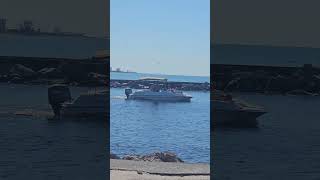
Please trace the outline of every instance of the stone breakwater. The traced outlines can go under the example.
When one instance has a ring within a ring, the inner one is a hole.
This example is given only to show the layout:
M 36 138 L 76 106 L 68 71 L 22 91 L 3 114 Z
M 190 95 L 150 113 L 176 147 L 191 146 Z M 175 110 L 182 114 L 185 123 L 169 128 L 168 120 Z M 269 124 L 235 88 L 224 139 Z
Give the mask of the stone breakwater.
M 137 80 L 110 80 L 110 87 L 113 88 L 126 88 L 141 89 L 145 89 L 155 84 L 159 86 L 163 86 L 163 87 L 175 89 L 185 91 L 210 91 L 210 83 L 206 82 L 207 83 L 186 82 L 175 82 L 171 81 L 165 82 L 156 82 Z
M 50 58 L 21 57 L 8 57 L 0 56 L 0 82 L 12 83 L 27 84 L 49 84 L 60 83 L 78 85 L 91 86 L 89 85 L 98 86 L 104 86 L 108 84 L 110 66 L 108 57 L 96 57 L 85 59 L 72 59 Z
M 68 84 L 74 86 L 109 86 L 113 88 L 125 88 L 127 87 L 137 89 L 147 88 L 154 84 L 154 82 L 141 81 L 137 80 L 109 80 L 110 74 L 110 66 L 108 57 L 100 58 L 76 59 L 46 58 L 24 57 L 8 57 L 0 56 L 0 82 L 5 83 L 28 84 L 56 84 L 54 83 Z M 210 91 L 210 83 L 175 82 L 168 82 L 166 83 L 157 83 L 158 85 L 179 90 L 190 91 Z
M 123 156 L 121 159 L 120 157 L 116 155 L 111 153 L 110 155 L 110 159 L 116 159 L 129 160 L 140 161 L 157 162 L 172 162 L 183 163 L 184 161 L 178 157 L 175 153 L 169 152 L 155 152 L 150 154 L 144 155 L 129 155 Z
M 310 64 L 306 64 L 300 67 L 277 67 L 269 66 L 235 65 L 211 64 L 212 77 L 211 77 L 213 89 L 217 89 L 222 90 L 229 92 L 246 92 L 269 93 L 287 94 L 298 95 L 316 95 L 320 93 L 320 68 L 315 67 Z

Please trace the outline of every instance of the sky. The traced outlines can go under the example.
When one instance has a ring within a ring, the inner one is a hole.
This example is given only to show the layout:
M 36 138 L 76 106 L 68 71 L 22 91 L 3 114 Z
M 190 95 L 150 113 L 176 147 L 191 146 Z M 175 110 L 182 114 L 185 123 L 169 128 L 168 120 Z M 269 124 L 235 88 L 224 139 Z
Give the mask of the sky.
M 111 66 L 114 68 L 120 67 L 124 70 L 128 70 L 145 73 L 156 73 L 178 75 L 208 76 L 210 73 L 210 0 L 111 0 L 110 11 L 110 38 Z
M 212 6 L 211 31 L 212 43 L 221 44 L 248 44 L 252 45 L 256 44 L 261 45 L 284 46 L 313 47 L 320 48 L 320 38 L 319 34 L 320 30 L 320 26 L 319 21 L 320 13 L 319 9 L 320 1 L 316 0 L 216 0 L 211 4 Z
M 31 20 L 34 22 L 35 26 L 41 28 L 42 31 L 52 31 L 54 27 L 59 27 L 62 31 L 84 33 L 93 36 L 101 36 L 106 37 L 109 33 L 109 0 L 1 0 L 0 5 L 0 17 L 7 19 L 9 28 L 13 28 L 25 20 Z

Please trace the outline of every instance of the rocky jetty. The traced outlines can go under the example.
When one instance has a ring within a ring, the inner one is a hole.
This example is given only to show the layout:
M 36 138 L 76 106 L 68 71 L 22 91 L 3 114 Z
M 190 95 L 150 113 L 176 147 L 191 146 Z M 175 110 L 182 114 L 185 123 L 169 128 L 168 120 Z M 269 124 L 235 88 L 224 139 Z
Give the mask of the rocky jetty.
M 177 82 L 170 81 L 166 82 L 156 82 L 157 85 L 159 86 L 163 86 L 163 87 L 175 89 L 185 91 L 210 91 L 210 83 L 208 82 L 203 83 L 189 82 Z M 147 89 L 156 83 L 154 82 L 139 80 L 110 80 L 110 87 L 113 88 L 124 88 L 143 89 Z
M 232 65 L 224 65 L 220 64 L 218 65 L 211 65 L 212 76 L 213 82 L 213 88 L 230 92 L 246 92 L 269 93 L 285 94 L 300 95 L 316 95 L 320 93 L 320 69 L 311 65 L 312 64 L 307 64 L 301 67 L 282 67 L 260 66 Z
M 109 86 L 113 88 L 125 88 L 127 87 L 137 89 L 149 88 L 153 84 L 152 82 L 135 80 L 109 80 L 110 67 L 108 58 L 99 58 L 95 57 L 86 59 L 70 59 L 46 58 L 24 57 L 6 57 L 0 56 L 0 82 L 5 83 L 34 84 L 56 84 L 54 83 L 68 84 L 74 86 Z M 157 83 L 160 85 L 179 90 L 188 91 L 210 91 L 210 86 L 209 82 L 203 83 L 179 82 L 168 82 L 165 84 Z
M 111 153 L 110 155 L 110 159 L 119 159 L 128 160 L 141 161 L 158 162 L 175 162 L 180 163 L 184 162 L 183 160 L 178 157 L 177 156 L 175 153 L 169 152 L 155 152 L 150 154 L 144 155 L 127 155 L 121 158 L 116 155 Z
M 94 57 L 86 59 L 68 59 L 46 58 L 24 57 L 6 57 L 0 56 L 0 82 L 12 83 L 29 84 L 49 84 L 60 83 L 76 85 L 91 86 L 104 86 L 108 84 L 109 78 L 109 61 L 107 57 L 99 58 Z
M 115 154 L 111 153 L 110 154 L 110 159 L 122 159 L 120 157 Z

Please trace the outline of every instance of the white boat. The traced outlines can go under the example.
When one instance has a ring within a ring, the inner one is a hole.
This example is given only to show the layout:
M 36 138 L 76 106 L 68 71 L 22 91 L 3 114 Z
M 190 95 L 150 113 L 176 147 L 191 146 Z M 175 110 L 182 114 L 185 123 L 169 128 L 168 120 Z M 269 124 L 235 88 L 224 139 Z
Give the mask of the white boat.
M 66 102 L 62 104 L 61 111 L 61 116 L 66 117 L 107 117 L 108 113 L 108 101 L 109 99 L 107 91 L 96 91 L 98 92 L 93 92 L 85 94 L 82 94 L 74 100 L 70 102 Z
M 257 118 L 262 115 L 266 113 L 266 112 L 262 107 L 255 105 L 251 105 L 246 102 L 242 101 L 238 99 L 234 99 L 231 95 L 228 95 L 218 91 L 216 91 L 212 93 L 211 102 L 212 106 L 211 107 L 212 114 L 211 125 L 213 127 L 216 125 L 242 126 L 253 126 L 257 125 Z
M 84 117 L 88 118 L 93 117 L 99 117 L 101 120 L 101 117 L 107 117 L 109 112 L 109 95 L 108 91 L 94 91 L 83 94 L 73 100 L 71 98 L 70 91 L 68 87 L 64 85 L 54 85 L 48 89 L 48 96 L 50 105 L 51 105 L 55 115 L 55 117 Z
M 125 93 L 127 97 L 128 100 L 140 100 L 157 101 L 176 102 L 190 102 L 192 97 L 191 96 L 186 94 L 181 91 L 171 90 L 162 90 L 156 89 L 150 88 L 152 89 L 138 90 L 134 92 L 133 93 L 132 89 L 127 88 L 126 90 L 125 88 Z

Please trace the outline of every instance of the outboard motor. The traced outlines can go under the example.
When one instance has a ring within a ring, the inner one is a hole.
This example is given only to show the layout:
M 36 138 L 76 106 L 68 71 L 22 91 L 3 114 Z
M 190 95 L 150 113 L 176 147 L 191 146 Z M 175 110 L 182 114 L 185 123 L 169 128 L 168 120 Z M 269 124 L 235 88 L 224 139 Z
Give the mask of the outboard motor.
M 71 94 L 69 89 L 68 86 L 64 85 L 53 85 L 48 88 L 48 97 L 49 103 L 51 106 L 54 112 L 55 117 L 59 117 L 60 115 L 60 111 L 63 103 L 67 101 L 71 101 Z
M 128 88 L 126 88 L 125 91 L 125 93 L 127 97 L 128 100 L 129 97 L 131 93 L 132 95 L 132 89 Z

